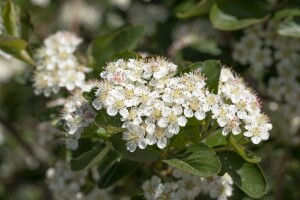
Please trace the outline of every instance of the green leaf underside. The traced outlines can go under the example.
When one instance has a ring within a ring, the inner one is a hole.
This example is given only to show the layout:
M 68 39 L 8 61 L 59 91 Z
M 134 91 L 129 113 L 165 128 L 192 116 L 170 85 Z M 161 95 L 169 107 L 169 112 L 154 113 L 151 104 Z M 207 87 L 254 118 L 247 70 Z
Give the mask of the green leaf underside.
M 131 152 L 126 149 L 126 142 L 122 139 L 122 135 L 121 133 L 117 133 L 110 137 L 110 140 L 112 143 L 113 148 L 123 156 L 131 160 L 141 162 L 154 161 L 159 159 L 161 153 L 159 149 L 158 149 L 154 146 L 150 146 L 148 145 L 146 149 L 141 149 L 137 148 L 134 152 Z
M 261 158 L 255 155 L 251 154 L 247 152 L 245 147 L 241 145 L 231 136 L 229 138 L 230 143 L 234 148 L 235 151 L 242 157 L 247 161 L 251 163 L 257 163 L 261 161 Z
M 250 163 L 246 161 L 239 155 L 235 152 L 231 151 L 222 151 L 224 152 L 220 152 L 216 155 L 218 155 L 222 164 L 222 166 L 223 170 L 227 172 L 232 178 L 235 184 L 248 195 L 253 198 L 259 198 L 263 196 L 266 192 L 267 184 L 265 178 L 261 169 L 258 164 Z
M 193 145 L 187 148 L 185 153 L 174 158 L 163 160 L 163 162 L 164 162 L 186 172 L 199 176 L 204 177 L 210 177 L 215 175 L 220 171 L 221 167 L 220 161 L 219 160 L 214 150 L 208 146 L 202 143 L 201 144 Z
M 254 24 L 262 22 L 268 18 L 270 16 L 266 16 L 261 18 L 253 18 L 239 19 L 235 16 L 230 15 L 226 13 L 219 9 L 217 5 L 215 4 L 210 11 L 210 15 L 209 16 L 211 21 L 214 28 L 225 31 L 229 31 L 238 30 Z
M 137 25 L 132 25 L 134 26 L 130 26 L 124 27 L 112 33 L 97 37 L 93 40 L 91 48 L 91 52 L 96 62 L 96 66 L 99 67 L 105 63 L 110 58 L 115 54 L 119 52 L 125 50 L 123 49 L 133 50 L 135 49 L 140 39 L 142 38 L 144 30 L 143 26 Z
M 292 18 L 288 18 L 280 23 L 278 31 L 279 34 L 285 36 L 295 37 L 300 38 L 300 24 L 294 21 Z

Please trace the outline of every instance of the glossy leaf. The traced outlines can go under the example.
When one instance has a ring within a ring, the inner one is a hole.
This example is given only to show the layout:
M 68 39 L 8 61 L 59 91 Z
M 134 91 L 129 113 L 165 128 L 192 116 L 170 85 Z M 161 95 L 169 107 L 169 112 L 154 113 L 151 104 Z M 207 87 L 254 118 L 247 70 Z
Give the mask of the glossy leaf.
M 126 149 L 126 143 L 122 138 L 122 134 L 121 133 L 115 134 L 109 138 L 112 143 L 113 148 L 118 152 L 124 157 L 134 161 L 145 162 L 150 161 L 154 161 L 159 159 L 161 153 L 159 149 L 158 149 L 154 146 L 150 146 L 148 145 L 146 149 L 141 149 L 137 148 L 134 152 L 131 152 Z
M 235 184 L 248 195 L 253 198 L 261 198 L 266 192 L 267 184 L 265 178 L 261 169 L 258 164 L 250 163 L 245 160 L 239 155 L 235 152 L 231 151 L 222 151 L 224 152 L 219 152 L 218 155 L 222 164 L 222 166 L 223 170 L 227 172 L 232 178 Z
M 124 27 L 112 33 L 97 37 L 93 40 L 90 50 L 94 60 L 97 67 L 99 67 L 105 63 L 112 56 L 118 52 L 122 51 L 125 49 L 130 50 L 134 50 L 138 43 L 141 38 L 142 38 L 144 30 L 143 26 L 137 25 L 133 26 L 130 26 Z
M 260 18 L 250 18 L 240 19 L 235 16 L 231 15 L 228 14 L 219 9 L 219 7 L 215 4 L 210 11 L 210 16 L 209 14 L 210 20 L 214 28 L 225 31 L 229 31 L 238 30 L 254 24 L 262 22 L 268 18 L 268 16 L 267 16 Z
M 71 159 L 71 168 L 73 171 L 77 171 L 82 170 L 87 168 L 92 161 L 94 165 L 96 163 L 95 158 L 96 158 L 98 162 L 99 160 L 97 157 L 98 154 L 101 154 L 101 152 L 104 148 L 105 147 L 99 145 L 94 148 L 87 151 L 78 156 L 78 157 Z
M 205 140 L 205 144 L 206 144 L 211 147 L 215 147 L 227 145 L 228 143 L 225 136 L 222 135 L 221 130 L 217 130 L 217 131 L 211 133 Z
M 111 186 L 118 181 L 132 174 L 133 173 L 140 167 L 141 163 L 122 158 L 122 159 L 113 160 L 112 162 L 106 161 L 108 163 L 103 162 L 99 167 L 99 172 L 100 176 L 98 182 L 98 186 L 100 189 L 104 189 L 109 187 Z
M 191 18 L 192 17 L 204 15 L 208 13 L 209 13 L 210 10 L 212 6 L 217 0 L 202 0 L 195 5 L 190 6 L 190 8 L 184 11 L 183 11 L 176 13 L 176 16 L 179 18 L 183 18 L 183 19 L 187 18 Z
M 214 93 L 217 94 L 218 92 L 219 80 L 221 71 L 221 67 L 222 67 L 220 62 L 215 60 L 208 60 L 204 62 L 204 66 L 202 72 L 205 76 L 206 77 L 206 81 L 209 91 Z
M 172 166 L 189 173 L 203 177 L 208 177 L 216 175 L 220 170 L 221 169 L 221 165 L 219 160 L 214 150 L 208 146 L 202 143 L 195 145 L 189 146 L 183 154 L 175 156 L 174 158 L 167 159 L 162 161 Z
M 195 117 L 189 119 L 185 127 L 183 128 L 181 128 L 180 132 L 176 135 L 173 136 L 170 141 L 170 146 L 176 149 L 181 149 L 185 147 L 186 147 L 187 144 L 196 143 L 200 141 L 200 131 L 199 127 L 200 123 Z
M 246 148 L 238 143 L 234 138 L 234 137 L 230 135 L 229 137 L 229 141 L 232 146 L 233 146 L 235 151 L 242 157 L 247 161 L 251 163 L 257 163 L 261 161 L 261 158 L 246 151 Z
M 122 117 L 119 114 L 115 116 L 109 116 L 106 111 L 105 109 L 101 109 L 98 113 L 96 117 L 95 121 L 97 125 L 106 127 L 108 126 L 117 127 L 121 127 L 123 123 L 120 119 Z
M 253 0 L 249 1 L 245 0 L 229 0 L 231 1 L 218 0 L 217 3 L 218 8 L 229 15 L 235 16 L 239 19 L 243 19 L 260 18 L 266 16 L 269 11 L 269 6 L 267 2 L 262 0 Z
M 17 17 L 18 19 L 15 7 L 12 0 L 7 0 L 5 5 L 4 6 L 2 13 L 3 24 L 5 28 L 7 34 L 17 37 L 19 36 L 18 32 Z

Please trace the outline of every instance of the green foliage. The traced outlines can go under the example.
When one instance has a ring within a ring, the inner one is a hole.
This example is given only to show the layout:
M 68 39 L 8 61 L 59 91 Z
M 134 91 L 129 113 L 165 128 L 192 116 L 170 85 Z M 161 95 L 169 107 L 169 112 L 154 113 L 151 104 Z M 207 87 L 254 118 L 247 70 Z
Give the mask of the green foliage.
M 213 147 L 224 146 L 228 144 L 227 139 L 226 141 L 226 137 L 223 136 L 221 130 L 216 130 L 218 131 L 213 132 L 209 135 L 208 136 L 205 140 L 205 144 L 206 144 L 211 147 Z
M 104 147 L 105 146 L 98 145 L 93 148 L 87 151 L 86 151 L 79 155 L 71 159 L 71 168 L 73 171 L 77 171 L 90 168 L 93 165 L 100 161 L 103 157 L 102 155 L 107 151 Z M 104 151 L 105 149 L 105 152 Z
M 155 161 L 159 159 L 161 154 L 161 151 L 155 147 L 153 146 L 147 146 L 147 148 L 145 149 L 141 149 L 137 148 L 134 152 L 131 152 L 126 149 L 126 145 L 124 140 L 122 138 L 122 134 L 113 134 L 115 135 L 111 136 L 110 140 L 112 143 L 113 148 L 118 152 L 125 158 L 127 158 L 134 161 L 142 162 Z
M 12 36 L 4 34 L 0 34 L 0 48 L 5 51 L 8 52 L 17 53 L 22 50 L 24 50 L 27 46 L 27 42 L 25 40 Z
M 248 195 L 253 198 L 261 198 L 266 192 L 267 184 L 265 178 L 261 169 L 258 164 L 248 162 L 235 152 L 231 151 L 223 151 L 225 152 L 220 152 L 217 154 L 219 157 L 222 164 L 222 170 L 226 171 L 232 178 L 235 184 Z
M 215 175 L 219 172 L 221 168 L 221 164 L 214 150 L 208 146 L 202 143 L 198 144 L 187 147 L 187 148 L 184 153 L 178 155 L 174 155 L 174 157 L 164 160 L 162 161 L 179 169 L 189 173 L 203 177 L 209 177 Z
M 98 113 L 96 117 L 95 121 L 98 126 L 107 127 L 121 127 L 123 123 L 120 119 L 122 117 L 119 114 L 115 116 L 109 116 L 106 111 L 105 109 L 101 109 Z M 123 130 L 122 128 L 121 130 Z
M 220 62 L 218 61 L 212 60 L 208 60 L 204 62 L 204 66 L 202 72 L 205 76 L 206 77 L 206 81 L 209 91 L 216 94 L 218 93 L 219 80 L 221 71 L 221 67 L 222 67 Z
M 124 51 L 124 49 L 130 50 L 134 50 L 143 35 L 144 30 L 143 26 L 135 25 L 131 25 L 133 26 L 127 26 L 108 34 L 101 36 L 95 38 L 92 43 L 90 47 L 90 52 L 92 56 L 94 61 L 94 65 L 98 67 L 102 66 L 105 62 L 107 62 L 109 58 L 118 52 L 123 51 Z
M 233 147 L 236 152 L 248 162 L 253 163 L 257 163 L 261 161 L 261 158 L 246 151 L 246 148 L 242 145 L 237 142 L 234 138 L 234 137 L 230 135 L 229 137 L 229 141 L 230 143 Z
M 215 4 L 212 8 L 209 16 L 212 24 L 214 28 L 219 29 L 225 31 L 231 31 L 241 29 L 251 25 L 254 24 L 262 22 L 268 18 L 268 16 L 260 18 L 251 18 L 239 19 L 236 16 L 228 14 L 224 12 Z
M 189 18 L 197 16 L 205 15 L 205 14 L 209 13 L 210 10 L 212 6 L 217 0 L 202 0 L 195 4 L 191 3 L 190 4 L 190 5 L 182 11 L 178 11 L 176 14 L 177 17 L 182 19 Z
M 5 28 L 7 34 L 17 37 L 19 36 L 18 29 L 17 16 L 16 9 L 12 1 L 13 0 L 7 0 L 3 8 L 2 14 L 3 24 Z
M 109 154 L 105 157 L 108 159 L 102 161 L 98 167 L 100 176 L 98 182 L 98 186 L 100 189 L 104 189 L 109 187 L 111 186 L 118 181 L 130 175 L 136 171 L 141 165 L 141 163 L 122 158 L 114 157 Z

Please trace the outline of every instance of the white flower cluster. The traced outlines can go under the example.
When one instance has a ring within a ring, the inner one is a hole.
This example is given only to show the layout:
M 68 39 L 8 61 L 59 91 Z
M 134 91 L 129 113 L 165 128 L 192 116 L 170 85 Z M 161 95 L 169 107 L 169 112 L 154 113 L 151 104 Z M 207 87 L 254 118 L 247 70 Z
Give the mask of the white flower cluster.
M 250 138 L 254 144 L 258 144 L 262 140 L 267 140 L 269 137 L 269 131 L 273 128 L 267 115 L 263 114 L 261 110 L 260 100 L 253 92 L 251 88 L 247 87 L 243 79 L 238 76 L 236 76 L 227 68 L 222 68 L 219 83 L 219 88 L 218 93 L 223 101 L 220 102 L 228 102 L 226 103 L 221 103 L 218 109 L 213 111 L 212 119 L 213 118 L 217 119 L 219 126 L 223 127 L 222 134 L 225 135 L 229 134 L 230 132 L 235 135 L 240 134 L 242 131 L 241 127 L 245 128 L 244 136 Z
M 89 103 L 82 95 L 82 91 L 75 91 L 73 95 L 67 99 L 67 100 L 64 105 L 64 107 L 62 113 L 62 118 L 65 122 L 66 130 L 66 147 L 70 149 L 74 150 L 78 148 L 78 139 L 80 139 L 82 133 L 86 127 L 87 127 L 94 122 L 96 115 L 96 113 L 92 107 Z
M 202 194 L 208 195 L 212 198 L 220 200 L 227 200 L 228 197 L 232 196 L 233 190 L 233 182 L 231 178 L 227 173 L 222 176 L 216 176 L 209 178 L 202 178 L 176 169 L 171 173 L 176 180 L 177 181 L 162 183 L 160 177 L 154 176 L 149 180 L 145 181 L 142 186 L 144 193 L 145 199 L 150 200 L 160 200 L 164 199 L 181 200 L 192 200 Z
M 45 96 L 49 96 L 53 93 L 58 93 L 61 87 L 66 87 L 70 92 L 76 88 L 83 88 L 85 81 L 85 73 L 90 71 L 90 69 L 78 63 L 77 59 L 74 54 L 75 50 L 82 40 L 76 36 L 72 33 L 68 32 L 57 32 L 56 34 L 52 35 L 45 39 L 44 44 L 37 52 L 35 56 L 36 58 L 37 64 L 33 79 L 34 84 L 33 85 L 35 94 L 39 94 L 44 93 Z
M 54 199 L 71 199 L 80 200 L 83 195 L 80 191 L 81 187 L 85 184 L 85 180 L 88 174 L 88 172 L 87 171 L 79 172 L 73 172 L 65 162 L 61 161 L 57 161 L 54 167 L 53 168 L 49 168 L 46 173 L 46 182 L 47 180 L 49 190 L 52 192 Z
M 60 160 L 55 163 L 55 165 L 53 168 L 49 168 L 46 173 L 46 180 L 49 189 L 53 195 L 53 199 L 58 200 L 70 200 L 68 199 L 77 200 L 96 200 L 103 199 L 108 200 L 112 199 L 109 193 L 104 190 L 100 190 L 96 187 L 92 188 L 92 190 L 87 193 L 80 192 L 86 183 L 86 179 L 88 176 L 88 171 L 76 172 L 72 171 L 67 163 Z
M 251 64 L 250 70 L 254 73 L 256 79 L 261 79 L 267 72 L 276 71 L 276 75 L 268 79 L 268 84 L 260 86 L 262 90 L 280 104 L 280 111 L 287 120 L 291 121 L 300 115 L 300 107 L 298 102 L 300 101 L 300 85 L 299 81 L 300 75 L 299 71 L 300 67 L 299 63 L 300 59 L 300 40 L 295 38 L 281 36 L 277 32 L 280 21 L 271 20 L 267 24 L 261 25 L 256 25 L 245 30 L 244 35 L 238 43 L 236 43 L 233 55 L 233 58 L 241 64 Z M 280 125 L 279 130 L 284 125 Z M 272 65 L 274 68 L 267 67 Z
M 195 117 L 198 121 L 205 119 L 207 112 L 212 112 L 212 118 L 216 120 L 220 127 L 223 127 L 223 135 L 227 135 L 231 131 L 235 134 L 241 133 L 240 125 L 245 125 L 246 131 L 244 135 L 251 138 L 253 143 L 257 144 L 262 140 L 268 139 L 269 134 L 268 132 L 272 127 L 267 116 L 261 114 L 260 105 L 258 99 L 244 83 L 241 78 L 237 78 L 227 69 L 223 69 L 221 73 L 220 92 L 216 95 L 209 92 L 206 88 L 205 78 L 198 72 L 185 73 L 180 77 L 173 77 L 178 67 L 174 64 L 169 62 L 163 58 L 157 58 L 136 60 L 131 58 L 127 61 L 122 59 L 109 63 L 101 74 L 103 81 L 99 83 L 96 93 L 96 98 L 93 102 L 93 106 L 98 110 L 103 108 L 107 110 L 107 114 L 111 116 L 115 116 L 119 113 L 123 122 L 123 127 L 128 129 L 123 134 L 123 138 L 127 143 L 127 149 L 132 152 L 138 147 L 143 150 L 148 145 L 152 145 L 156 144 L 161 149 L 166 147 L 169 138 L 179 133 L 180 127 L 184 127 L 188 121 L 187 118 Z M 224 103 L 229 100 L 233 102 L 230 104 Z

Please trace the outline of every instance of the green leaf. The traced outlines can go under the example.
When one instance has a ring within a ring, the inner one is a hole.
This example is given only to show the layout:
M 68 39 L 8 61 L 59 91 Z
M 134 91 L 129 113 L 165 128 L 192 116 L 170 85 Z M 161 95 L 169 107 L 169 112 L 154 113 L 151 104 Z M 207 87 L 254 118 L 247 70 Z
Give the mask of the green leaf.
M 77 171 L 85 169 L 87 169 L 87 166 L 91 166 L 89 165 L 90 163 L 94 164 L 97 162 L 99 162 L 99 159 L 98 154 L 101 154 L 102 150 L 104 150 L 107 152 L 106 148 L 105 148 L 102 146 L 99 145 L 94 148 L 87 151 L 78 156 L 78 157 L 71 159 L 71 168 L 73 171 Z
M 120 134 L 115 134 L 109 138 L 112 143 L 113 148 L 118 152 L 124 157 L 134 161 L 145 162 L 150 161 L 154 161 L 159 159 L 161 152 L 160 150 L 155 147 L 157 146 L 150 146 L 148 145 L 146 149 L 141 149 L 137 148 L 134 152 L 131 152 L 126 149 L 126 143 L 122 138 L 122 134 L 118 133 Z
M 215 4 L 210 11 L 210 15 L 209 16 L 211 21 L 214 28 L 225 31 L 229 31 L 238 30 L 244 28 L 253 24 L 259 23 L 264 21 L 270 16 L 266 16 L 261 18 L 254 18 L 238 19 L 236 16 L 230 15 L 226 13 L 219 9 L 219 7 Z
M 110 60 L 114 60 L 123 59 L 127 60 L 131 58 L 136 59 L 141 59 L 142 57 L 138 54 L 134 52 L 126 50 L 125 51 L 119 52 L 111 57 Z
M 229 141 L 232 146 L 233 146 L 235 151 L 242 157 L 247 161 L 251 163 L 257 163 L 261 161 L 261 158 L 255 155 L 251 154 L 247 152 L 245 147 L 239 144 L 232 136 L 231 134 L 229 137 Z
M 187 144 L 192 143 L 198 143 L 196 142 L 200 141 L 200 131 L 199 127 L 200 123 L 195 117 L 189 119 L 185 127 L 181 129 L 179 133 L 171 138 L 170 145 L 172 148 L 179 149 L 185 148 Z
M 228 143 L 226 139 L 227 138 L 222 135 L 222 131 L 220 130 L 216 130 L 218 131 L 212 132 L 210 135 L 209 134 L 205 140 L 205 144 L 206 144 L 211 147 L 215 147 L 227 145 Z
M 181 74 L 190 72 L 195 70 L 204 66 L 203 62 L 198 62 L 194 63 L 186 67 L 180 67 L 177 71 L 177 75 L 181 75 Z
M 195 5 L 190 6 L 187 10 L 176 13 L 176 17 L 184 19 L 186 18 L 190 18 L 192 17 L 204 15 L 208 13 L 209 13 L 210 10 L 212 6 L 217 0 L 202 0 Z
M 202 143 L 199 144 L 190 146 L 189 146 L 184 153 L 173 158 L 164 160 L 162 161 L 177 168 L 186 172 L 203 177 L 208 177 L 216 175 L 220 170 L 221 169 L 221 165 L 219 160 L 214 150 L 208 146 Z
M 269 5 L 266 1 L 260 0 L 253 0 L 249 1 L 245 0 L 232 0 L 228 1 L 224 0 L 218 0 L 217 3 L 218 8 L 225 13 L 229 15 L 237 17 L 238 19 L 242 19 L 261 18 L 265 16 L 266 16 L 269 11 Z
M 281 22 L 278 29 L 278 32 L 280 35 L 294 37 L 300 38 L 300 24 L 296 22 L 293 18 L 287 18 L 287 19 Z
M 22 50 L 26 48 L 27 46 L 27 42 L 24 40 L 17 38 L 16 37 L 4 34 L 0 34 L 0 48 L 6 50 L 14 52 L 17 52 Z
M 107 126 L 116 127 L 121 127 L 123 123 L 120 119 L 121 119 L 121 116 L 119 114 L 115 116 L 109 116 L 106 111 L 105 109 L 101 109 L 98 113 L 95 119 L 95 123 L 100 126 L 109 127 Z
M 5 28 L 7 34 L 18 37 L 19 36 L 18 31 L 17 19 L 17 15 L 15 7 L 12 1 L 13 0 L 7 0 L 2 12 L 3 24 Z
M 98 182 L 98 186 L 100 189 L 104 189 L 109 187 L 111 186 L 118 181 L 132 174 L 133 173 L 140 167 L 141 163 L 140 163 L 126 159 L 118 159 L 120 160 L 116 160 L 112 163 L 107 164 L 109 165 L 103 165 L 99 166 L 99 172 L 100 176 Z M 100 166 L 105 166 L 103 168 Z
M 231 151 L 222 151 L 224 152 L 219 152 L 218 155 L 222 164 L 222 168 L 231 176 L 235 184 L 248 195 L 253 198 L 261 198 L 266 192 L 267 184 L 265 178 L 261 169 L 258 164 L 250 163 L 246 161 L 235 152 Z
M 208 60 L 203 62 L 204 66 L 202 72 L 205 76 L 207 78 L 206 81 L 209 91 L 214 93 L 217 94 L 218 92 L 219 80 L 222 66 L 220 62 L 215 60 Z
M 125 50 L 123 49 L 134 50 L 138 44 L 139 40 L 143 37 L 144 27 L 139 25 L 133 25 L 135 26 L 130 26 L 124 27 L 112 33 L 107 34 L 102 36 L 96 37 L 93 41 L 90 48 L 90 51 L 97 67 L 99 67 L 109 60 L 109 58 L 118 52 Z
M 278 19 L 287 18 L 295 16 L 300 16 L 300 9 L 296 8 L 287 8 L 285 9 L 284 9 L 277 11 L 273 18 L 274 19 Z

